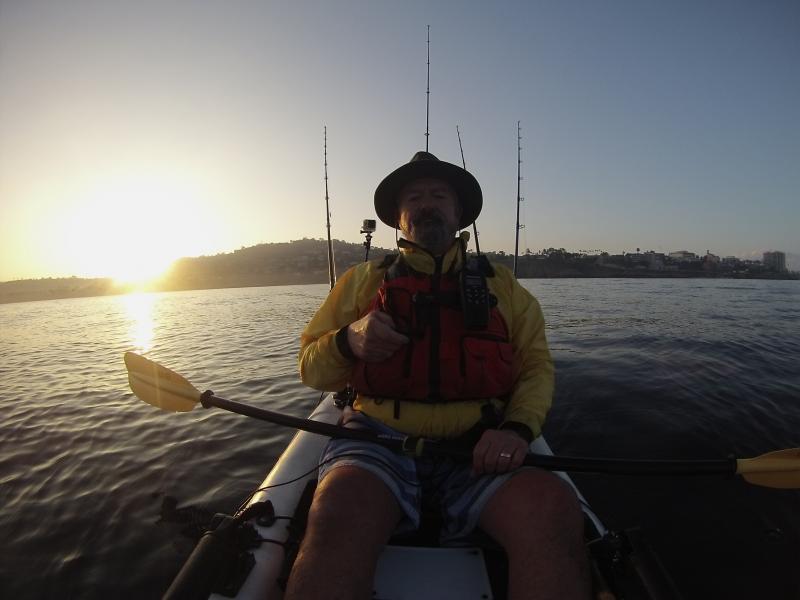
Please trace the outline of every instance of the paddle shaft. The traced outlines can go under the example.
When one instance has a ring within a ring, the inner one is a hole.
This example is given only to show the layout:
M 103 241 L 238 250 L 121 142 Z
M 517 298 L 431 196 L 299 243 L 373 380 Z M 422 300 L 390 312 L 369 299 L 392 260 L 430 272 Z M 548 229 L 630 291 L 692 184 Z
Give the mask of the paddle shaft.
M 736 458 L 700 460 L 650 460 L 591 458 L 552 456 L 529 454 L 523 464 L 549 470 L 574 472 L 589 472 L 622 475 L 644 475 L 675 476 L 698 475 L 702 476 L 715 475 L 735 475 L 737 465 Z
M 327 423 L 282 414 L 218 397 L 208 390 L 201 397 L 201 403 L 206 409 L 212 406 L 257 419 L 330 437 L 358 440 L 378 444 L 395 452 L 417 456 L 422 454 L 444 456 L 469 461 L 472 457 L 471 451 L 451 444 L 418 438 L 412 436 L 402 437 L 381 436 L 368 431 L 351 429 Z M 704 460 L 642 460 L 564 457 L 533 454 L 527 454 L 523 464 L 549 470 L 575 472 L 598 472 L 622 475 L 733 475 L 737 471 L 735 458 Z
M 209 390 L 201 395 L 200 401 L 204 408 L 215 407 L 276 424 L 330 437 L 351 439 L 376 443 L 398 453 L 406 452 L 406 445 L 412 438 L 379 436 L 371 432 L 346 428 L 336 425 L 282 414 L 218 397 Z

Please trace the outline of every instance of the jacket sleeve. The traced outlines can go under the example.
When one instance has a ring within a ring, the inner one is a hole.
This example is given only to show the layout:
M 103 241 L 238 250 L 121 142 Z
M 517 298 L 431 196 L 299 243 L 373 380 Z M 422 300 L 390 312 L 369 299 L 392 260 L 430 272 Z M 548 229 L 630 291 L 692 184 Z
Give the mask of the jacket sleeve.
M 370 262 L 355 266 L 347 271 L 337 282 L 335 286 L 302 333 L 299 357 L 299 366 L 302 383 L 318 390 L 337 391 L 344 389 L 350 377 L 353 361 L 343 355 L 336 344 L 336 333 L 342 328 L 359 319 L 365 314 L 381 280 L 382 271 L 376 268 L 374 263 Z
M 554 387 L 554 367 L 545 336 L 545 324 L 541 308 L 538 302 L 527 290 L 523 288 L 508 270 L 501 267 L 498 269 L 498 276 L 507 277 L 510 288 L 511 307 L 510 332 L 513 351 L 513 365 L 514 387 L 504 414 L 504 423 L 521 423 L 530 428 L 534 438 L 540 435 L 547 414 L 551 406 Z

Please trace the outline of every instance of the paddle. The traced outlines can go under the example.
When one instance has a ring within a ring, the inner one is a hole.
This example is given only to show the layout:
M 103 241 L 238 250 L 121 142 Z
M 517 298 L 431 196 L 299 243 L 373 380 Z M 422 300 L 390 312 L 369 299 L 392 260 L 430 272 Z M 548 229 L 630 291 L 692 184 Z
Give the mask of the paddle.
M 454 448 L 446 443 L 411 436 L 397 437 L 378 435 L 370 432 L 350 429 L 335 425 L 281 414 L 215 396 L 211 391 L 201 392 L 180 375 L 150 360 L 128 351 L 124 356 L 132 392 L 142 400 L 166 411 L 189 412 L 199 403 L 208 408 L 212 406 L 247 416 L 325 436 L 362 440 L 382 445 L 394 451 L 416 456 L 427 455 L 447 455 L 468 460 L 472 456 L 470 451 Z M 557 471 L 602 473 L 628 475 L 740 475 L 749 483 L 766 487 L 789 489 L 800 489 L 800 447 L 772 452 L 753 458 L 737 458 L 702 460 L 657 460 L 563 457 L 533 454 L 527 454 L 524 464 Z

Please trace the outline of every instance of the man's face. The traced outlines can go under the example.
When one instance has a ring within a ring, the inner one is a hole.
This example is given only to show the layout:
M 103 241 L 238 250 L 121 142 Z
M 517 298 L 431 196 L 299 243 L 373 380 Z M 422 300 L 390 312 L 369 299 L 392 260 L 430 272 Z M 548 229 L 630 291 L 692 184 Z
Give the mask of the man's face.
M 450 246 L 457 231 L 461 213 L 461 209 L 455 192 L 449 184 L 439 179 L 427 178 L 412 181 L 402 188 L 398 195 L 398 219 L 400 228 L 407 239 L 421 246 L 435 255 L 443 254 Z

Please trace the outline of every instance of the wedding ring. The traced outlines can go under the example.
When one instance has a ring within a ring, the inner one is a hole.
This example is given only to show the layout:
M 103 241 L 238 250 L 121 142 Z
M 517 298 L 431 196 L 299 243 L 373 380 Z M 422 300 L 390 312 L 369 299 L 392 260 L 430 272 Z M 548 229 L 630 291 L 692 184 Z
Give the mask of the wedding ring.
M 502 452 L 498 455 L 502 458 L 510 459 L 511 458 L 511 454 L 504 452 Z

